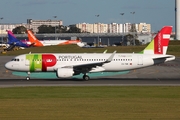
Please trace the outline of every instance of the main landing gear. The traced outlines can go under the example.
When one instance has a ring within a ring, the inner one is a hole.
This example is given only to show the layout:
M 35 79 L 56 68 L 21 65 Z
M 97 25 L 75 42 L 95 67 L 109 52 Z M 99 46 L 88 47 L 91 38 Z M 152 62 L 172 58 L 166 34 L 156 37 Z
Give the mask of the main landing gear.
M 84 80 L 88 81 L 90 78 L 88 75 L 84 74 L 83 76 L 83 80 Z

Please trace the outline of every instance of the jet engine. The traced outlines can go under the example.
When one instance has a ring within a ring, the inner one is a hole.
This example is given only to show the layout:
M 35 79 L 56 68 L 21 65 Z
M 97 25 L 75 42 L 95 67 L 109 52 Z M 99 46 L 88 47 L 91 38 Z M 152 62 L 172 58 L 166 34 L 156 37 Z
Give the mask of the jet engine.
M 57 77 L 60 78 L 67 78 L 72 77 L 74 73 L 73 68 L 61 68 L 57 69 Z

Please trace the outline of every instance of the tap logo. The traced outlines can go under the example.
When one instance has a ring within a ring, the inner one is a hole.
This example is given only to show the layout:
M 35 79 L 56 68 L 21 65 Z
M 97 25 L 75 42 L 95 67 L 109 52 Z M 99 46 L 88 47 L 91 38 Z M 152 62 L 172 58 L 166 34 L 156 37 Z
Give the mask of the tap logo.
M 26 60 L 28 60 L 30 64 L 29 65 L 29 70 L 30 72 L 39 71 L 43 71 L 43 72 L 47 71 L 48 66 L 49 67 L 53 67 L 57 62 L 56 57 L 54 55 L 50 54 L 29 54 L 27 55 L 26 56 Z
M 47 71 L 47 67 L 51 67 L 55 65 L 57 61 L 55 56 L 51 54 L 42 54 L 42 71 Z

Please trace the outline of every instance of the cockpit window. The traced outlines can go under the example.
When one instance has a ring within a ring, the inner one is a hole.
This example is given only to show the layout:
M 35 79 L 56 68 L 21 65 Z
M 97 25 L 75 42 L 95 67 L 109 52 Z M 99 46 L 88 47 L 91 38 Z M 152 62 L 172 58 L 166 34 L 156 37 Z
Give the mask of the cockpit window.
M 10 61 L 19 61 L 19 59 L 17 58 L 15 58 Z

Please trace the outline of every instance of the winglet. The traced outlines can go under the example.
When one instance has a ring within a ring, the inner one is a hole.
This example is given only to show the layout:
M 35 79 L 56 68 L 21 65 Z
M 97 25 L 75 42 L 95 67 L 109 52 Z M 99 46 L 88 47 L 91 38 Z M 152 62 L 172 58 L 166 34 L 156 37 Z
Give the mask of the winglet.
M 112 55 L 104 62 L 107 63 L 111 62 L 113 58 L 116 53 L 116 51 L 114 51 Z
M 105 53 L 103 54 L 107 53 L 107 48 L 103 53 Z

